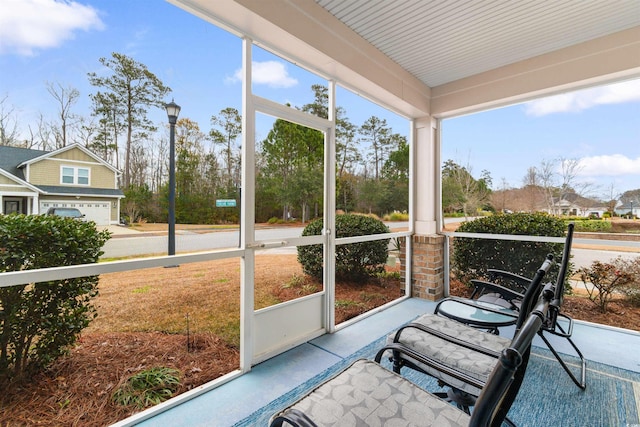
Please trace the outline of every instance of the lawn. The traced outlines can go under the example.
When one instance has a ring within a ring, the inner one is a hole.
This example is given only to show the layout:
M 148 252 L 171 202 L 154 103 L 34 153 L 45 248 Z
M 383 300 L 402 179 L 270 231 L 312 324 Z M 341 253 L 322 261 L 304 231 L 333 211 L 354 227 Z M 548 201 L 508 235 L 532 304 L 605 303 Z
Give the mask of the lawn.
M 0 426 L 28 425 L 57 426 L 61 425 L 104 426 L 129 416 L 139 409 L 119 406 L 111 400 L 112 393 L 133 374 L 155 367 L 169 367 L 181 372 L 177 395 L 239 368 L 240 259 L 229 259 L 181 265 L 176 268 L 156 268 L 100 275 L 99 294 L 95 301 L 99 315 L 84 332 L 75 348 L 49 370 L 31 381 L 13 385 L 0 396 Z M 304 275 L 295 254 L 289 255 L 256 255 L 255 300 L 256 309 L 322 290 L 322 285 Z M 366 284 L 341 283 L 336 286 L 336 318 L 338 323 L 402 296 L 399 280 L 392 276 Z

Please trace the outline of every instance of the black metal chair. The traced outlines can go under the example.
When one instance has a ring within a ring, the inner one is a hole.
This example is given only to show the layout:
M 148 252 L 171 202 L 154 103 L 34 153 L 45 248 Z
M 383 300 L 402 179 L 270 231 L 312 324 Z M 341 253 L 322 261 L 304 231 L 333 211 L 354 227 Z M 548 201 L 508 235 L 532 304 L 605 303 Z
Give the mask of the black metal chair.
M 484 384 L 471 414 L 466 413 L 375 362 L 367 360 L 359 360 L 333 378 L 322 384 L 292 405 L 273 416 L 270 422 L 270 427 L 291 426 L 301 427 L 383 425 L 400 419 L 409 426 L 499 426 L 503 421 L 521 386 L 529 359 L 531 343 L 547 316 L 554 293 L 548 290 L 541 295 L 535 308 L 525 320 L 507 347 L 502 350 L 491 373 Z
M 475 397 L 480 394 L 502 351 L 510 345 L 511 339 L 479 329 L 441 315 L 429 313 L 421 316 L 389 336 L 386 345 L 377 353 L 376 360 L 380 361 L 384 353 L 390 351 L 394 372 L 400 373 L 402 368 L 407 367 L 434 377 L 443 385 L 451 388 L 447 393 L 437 394 L 458 403 L 459 407 L 466 410 L 475 404 Z M 549 254 L 530 283 L 524 296 L 521 310 L 513 315 L 516 330 L 520 329 L 531 312 L 543 288 L 543 279 L 553 263 L 553 256 Z M 467 300 L 460 303 L 466 304 Z
M 532 280 L 528 280 L 528 286 L 524 295 L 518 294 L 518 310 L 497 305 L 491 308 L 489 303 L 476 300 L 454 298 L 446 299 L 449 305 L 446 310 L 442 309 L 444 305 L 439 304 L 434 313 L 424 315 L 390 335 L 386 345 L 380 352 L 391 351 L 394 372 L 399 373 L 404 366 L 437 378 L 442 385 L 451 387 L 448 392 L 438 394 L 456 403 L 462 408 L 466 410 L 473 405 L 494 366 L 501 351 L 509 345 L 509 339 L 495 334 L 485 315 L 489 314 L 500 318 L 503 323 L 516 325 L 516 330 L 520 327 L 532 309 L 537 296 L 542 291 L 542 280 L 550 266 L 550 259 L 546 259 Z M 565 242 L 563 260 L 555 285 L 547 284 L 547 293 L 552 292 L 554 296 L 552 313 L 545 320 L 542 331 L 552 331 L 558 327 L 557 318 L 561 305 L 565 279 L 573 233 L 573 226 L 571 223 Z M 462 312 L 470 307 L 485 314 L 481 316 L 470 315 L 456 316 L 456 310 Z M 586 363 L 578 351 L 583 361 L 582 383 L 576 383 L 579 387 L 584 388 Z M 564 369 L 569 369 L 552 348 Z M 575 383 L 575 376 L 570 373 Z M 485 331 L 477 328 L 490 329 Z M 545 342 L 550 345 L 543 335 Z
M 551 307 L 551 314 L 539 332 L 541 338 L 573 382 L 582 390 L 586 389 L 586 360 L 577 346 L 571 338 L 573 330 L 573 319 L 569 316 L 560 312 L 564 294 L 564 283 L 568 268 L 575 224 L 571 223 L 568 227 L 555 293 L 554 301 Z M 531 280 L 513 273 L 500 270 L 488 270 L 490 282 L 478 280 L 471 281 L 474 286 L 474 290 L 471 296 L 471 301 L 465 302 L 472 305 L 480 303 L 484 310 L 491 310 L 491 306 L 496 312 L 506 315 L 504 309 L 519 311 L 521 302 L 524 296 L 523 290 Z M 565 338 L 580 360 L 581 366 L 579 379 L 570 369 L 545 335 L 545 332 L 554 335 Z M 484 328 L 488 327 L 487 322 L 481 323 L 470 319 L 465 323 L 471 326 Z M 497 328 L 493 328 L 491 332 L 497 332 Z M 446 311 L 439 314 L 447 315 Z M 437 307 L 435 312 L 440 312 Z M 461 321 L 458 317 L 456 320 Z

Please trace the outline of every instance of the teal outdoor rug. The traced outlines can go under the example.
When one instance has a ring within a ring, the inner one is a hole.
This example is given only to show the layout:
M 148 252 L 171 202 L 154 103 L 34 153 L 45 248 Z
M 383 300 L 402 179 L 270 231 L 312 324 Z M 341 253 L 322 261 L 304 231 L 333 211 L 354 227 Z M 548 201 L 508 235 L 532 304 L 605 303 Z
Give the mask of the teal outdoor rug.
M 539 347 L 534 347 L 525 378 L 519 394 L 509 413 L 509 417 L 517 426 L 524 427 L 544 426 L 583 427 L 630 427 L 640 425 L 640 373 L 625 370 L 591 361 L 587 361 L 587 387 L 584 392 L 575 386 L 549 351 Z M 318 385 L 339 372 L 357 359 L 362 358 L 373 359 L 377 350 L 384 346 L 385 336 L 377 340 L 308 381 L 268 404 L 234 426 L 240 427 L 249 426 L 267 426 L 270 416 L 293 403 Z M 416 384 L 428 391 L 442 391 L 434 379 L 405 368 L 403 375 Z M 574 367 L 578 371 L 577 359 L 564 355 L 565 361 Z M 390 368 L 385 356 L 383 365 Z

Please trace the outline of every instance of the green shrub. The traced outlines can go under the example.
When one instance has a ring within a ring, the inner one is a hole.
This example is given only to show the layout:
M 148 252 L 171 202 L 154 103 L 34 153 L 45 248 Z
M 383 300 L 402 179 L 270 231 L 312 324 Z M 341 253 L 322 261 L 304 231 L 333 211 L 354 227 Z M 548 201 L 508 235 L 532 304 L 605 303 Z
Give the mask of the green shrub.
M 124 406 L 133 406 L 140 410 L 150 406 L 156 405 L 170 398 L 177 390 L 180 384 L 179 374 L 179 370 L 163 367 L 155 367 L 140 372 L 131 376 L 126 382 L 116 389 L 112 396 L 113 401 Z
M 273 225 L 273 224 L 277 224 L 281 222 L 281 219 L 276 217 L 272 217 L 268 219 L 267 223 Z
M 608 221 L 599 220 L 593 219 L 582 219 L 584 220 L 575 221 L 575 231 L 580 232 L 610 232 L 612 228 L 612 223 Z
M 389 239 L 340 245 L 336 245 L 336 277 L 349 280 L 363 281 L 383 271 L 387 260 Z M 336 227 L 335 234 L 336 238 L 387 233 L 389 229 L 382 221 L 366 216 L 350 214 L 336 215 Z M 304 272 L 318 279 L 322 279 L 324 262 L 322 245 L 310 245 L 298 247 L 298 260 L 302 265 Z M 320 235 L 323 228 L 323 219 L 311 221 L 304 229 L 302 235 L 305 236 Z
M 503 270 L 532 278 L 548 253 L 552 253 L 559 264 L 564 244 L 558 243 L 462 238 L 458 237 L 454 239 L 452 258 L 452 271 L 456 278 L 468 284 L 470 279 L 482 277 L 487 277 L 487 269 L 495 269 Z M 512 214 L 502 214 L 481 218 L 461 224 L 457 231 L 460 232 L 517 235 L 565 237 L 567 227 L 563 220 L 543 213 L 514 213 Z M 548 274 L 552 281 L 556 276 L 559 268 L 557 264 Z M 565 285 L 569 290 L 568 279 L 571 275 L 571 266 L 570 264 Z
M 25 284 L 0 288 L 0 384 L 47 366 L 74 344 L 78 335 L 95 316 L 95 308 L 89 303 L 97 294 L 98 276 L 84 277 Z M 90 263 L 95 263 L 102 254 L 102 247 L 109 237 L 109 232 L 96 230 L 95 223 L 53 216 L 0 215 L 0 272 L 27 270 Z
M 385 215 L 384 218 L 385 221 L 408 221 L 409 217 L 408 213 L 404 212 L 401 212 L 395 211 L 390 214 Z

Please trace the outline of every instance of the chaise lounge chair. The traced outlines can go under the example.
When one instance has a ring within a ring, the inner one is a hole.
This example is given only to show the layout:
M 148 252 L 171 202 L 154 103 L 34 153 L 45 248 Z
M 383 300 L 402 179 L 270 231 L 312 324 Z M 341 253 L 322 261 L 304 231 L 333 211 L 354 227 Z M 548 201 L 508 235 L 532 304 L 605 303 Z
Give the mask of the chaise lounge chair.
M 541 295 L 536 306 L 506 348 L 502 350 L 492 371 L 482 388 L 473 411 L 470 415 L 415 385 L 406 379 L 372 361 L 359 359 L 349 367 L 302 398 L 286 409 L 273 416 L 270 422 L 271 427 L 289 426 L 302 427 L 343 426 L 369 426 L 394 424 L 410 426 L 496 426 L 501 424 L 521 385 L 528 362 L 532 340 L 547 317 L 550 303 L 553 297 L 553 291 L 549 290 Z
M 429 313 L 404 326 L 388 337 L 387 344 L 375 355 L 378 362 L 386 352 L 390 351 L 394 372 L 400 373 L 402 368 L 407 367 L 434 377 L 443 385 L 450 386 L 458 396 L 448 396 L 462 407 L 472 406 L 475 400 L 484 386 L 502 351 L 510 345 L 511 339 L 478 329 L 441 315 Z M 553 256 L 549 255 L 542 264 L 530 284 L 524 297 L 522 308 L 515 319 L 516 330 L 523 326 L 543 288 L 542 280 L 553 264 Z
M 492 309 L 487 309 L 487 305 L 476 301 L 456 298 L 448 299 L 449 303 L 463 308 L 469 308 L 482 314 L 475 319 L 466 315 L 466 322 L 462 323 L 455 316 L 443 316 L 444 312 L 450 315 L 452 311 L 441 310 L 442 305 L 438 305 L 434 314 L 425 314 L 388 337 L 387 345 L 376 355 L 376 360 L 380 361 L 384 352 L 391 351 L 394 372 L 399 373 L 404 366 L 437 378 L 442 385 L 451 387 L 448 392 L 438 394 L 455 402 L 462 408 L 466 410 L 473 405 L 494 366 L 501 351 L 509 345 L 510 339 L 477 328 L 484 328 L 488 326 L 485 315 L 502 318 L 503 324 L 516 324 L 516 331 L 523 323 L 532 309 L 538 295 L 542 289 L 542 280 L 550 267 L 551 259 L 547 258 L 530 283 L 525 294 L 519 297 L 519 311 L 497 306 Z M 553 330 L 562 301 L 563 286 L 572 238 L 573 227 L 569 227 L 569 232 L 566 239 L 562 263 L 555 286 L 547 285 L 553 287 L 554 297 L 552 307 L 553 313 L 545 321 L 544 330 Z
M 573 382 L 583 391 L 586 387 L 586 360 L 572 339 L 573 319 L 559 311 L 562 305 L 564 290 L 564 286 L 556 286 L 556 294 L 551 309 L 553 314 L 543 326 L 539 333 L 541 338 Z M 490 282 L 478 280 L 471 280 L 474 290 L 469 300 L 454 298 L 457 302 L 485 310 L 489 310 L 505 317 L 510 310 L 514 314 L 519 311 L 527 286 L 532 280 L 506 271 L 490 269 L 488 270 Z M 573 373 L 545 335 L 545 332 L 565 338 L 581 362 L 580 379 Z M 565 280 L 569 263 L 570 253 L 573 238 L 574 224 L 570 223 L 568 227 L 558 278 L 558 285 Z M 488 321 L 481 322 L 471 318 L 462 319 L 456 318 L 466 324 L 476 327 L 484 327 L 497 334 L 497 327 L 492 327 Z M 435 309 L 436 314 L 449 315 L 446 311 L 441 310 L 442 302 Z

